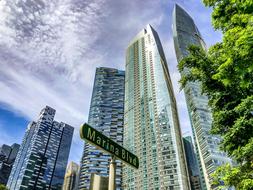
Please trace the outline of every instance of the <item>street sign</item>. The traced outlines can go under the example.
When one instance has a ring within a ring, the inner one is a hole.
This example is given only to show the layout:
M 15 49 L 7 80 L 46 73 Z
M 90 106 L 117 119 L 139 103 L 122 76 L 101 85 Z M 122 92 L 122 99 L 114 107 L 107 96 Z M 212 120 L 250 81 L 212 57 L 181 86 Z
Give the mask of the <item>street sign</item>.
M 80 137 L 85 140 L 101 149 L 106 152 L 112 155 L 113 155 L 127 164 L 137 169 L 138 169 L 139 165 L 139 162 L 138 157 L 133 154 L 124 148 L 123 147 L 107 137 L 100 132 L 85 123 L 85 124 L 82 125 L 80 129 Z

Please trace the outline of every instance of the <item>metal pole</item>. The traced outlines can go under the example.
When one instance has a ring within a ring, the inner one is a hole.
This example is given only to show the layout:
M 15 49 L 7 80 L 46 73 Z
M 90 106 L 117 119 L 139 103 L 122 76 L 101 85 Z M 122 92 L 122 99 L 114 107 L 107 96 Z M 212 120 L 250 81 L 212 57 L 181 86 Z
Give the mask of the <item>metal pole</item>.
M 109 185 L 108 190 L 115 190 L 116 188 L 115 177 L 116 179 L 116 165 L 115 158 L 112 154 L 111 162 L 110 160 L 109 173 Z

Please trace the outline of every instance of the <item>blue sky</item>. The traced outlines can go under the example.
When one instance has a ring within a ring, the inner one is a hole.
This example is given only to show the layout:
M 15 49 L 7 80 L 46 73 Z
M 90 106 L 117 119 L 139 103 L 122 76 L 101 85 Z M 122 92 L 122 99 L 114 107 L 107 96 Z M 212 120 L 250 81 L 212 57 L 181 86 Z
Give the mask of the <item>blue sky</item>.
M 148 24 L 152 25 L 159 35 L 165 52 L 176 96 L 178 107 L 181 127 L 184 135 L 191 130 L 183 93 L 179 91 L 178 81 L 180 77 L 176 67 L 177 63 L 175 56 L 171 27 L 172 23 L 172 12 L 174 4 L 178 3 L 192 16 L 208 46 L 220 40 L 222 35 L 212 29 L 210 18 L 211 10 L 203 6 L 201 0 L 133 0 L 129 1 L 121 0 L 35 0 L 29 1 L 21 0 L 15 1 L 1 0 L 0 5 L 0 126 L 0 144 L 21 143 L 22 137 L 29 121 L 36 120 L 41 109 L 47 105 L 56 109 L 56 120 L 66 122 L 76 128 L 71 150 L 70 159 L 79 162 L 82 153 L 83 143 L 79 138 L 78 130 L 80 125 L 87 121 L 95 70 L 95 68 L 100 66 L 124 69 L 125 59 L 125 51 L 128 44 L 137 33 Z
M 27 118 L 20 116 L 20 114 L 18 114 L 12 111 L 11 110 L 7 105 L 1 104 L 0 105 L 0 131 L 1 131 L 0 135 L 0 139 L 1 143 L 10 144 L 17 142 L 21 142 L 25 132 L 25 129 L 27 125 L 29 122 L 27 119 Z

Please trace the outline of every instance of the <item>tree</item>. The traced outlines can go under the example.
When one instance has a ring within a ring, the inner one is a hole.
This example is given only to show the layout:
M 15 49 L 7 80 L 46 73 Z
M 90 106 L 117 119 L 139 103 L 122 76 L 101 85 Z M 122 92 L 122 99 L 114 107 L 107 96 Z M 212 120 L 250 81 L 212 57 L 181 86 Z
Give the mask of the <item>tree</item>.
M 213 46 L 206 52 L 198 46 L 189 46 L 189 55 L 180 62 L 178 67 L 180 71 L 187 67 L 190 71 L 183 75 L 180 81 L 182 88 L 190 81 L 199 81 L 202 86 L 202 93 L 208 95 L 213 117 L 212 129 L 211 132 L 222 136 L 221 149 L 229 154 L 228 155 L 237 161 L 238 165 L 236 166 L 225 165 L 217 169 L 213 175 L 215 184 L 220 184 L 221 180 L 225 186 L 235 186 L 236 189 L 245 190 L 253 189 L 253 0 L 203 0 L 205 5 L 213 8 L 212 19 L 212 24 L 216 30 L 221 30 L 223 34 L 222 42 L 218 43 Z
M 5 185 L 1 184 L 0 185 L 0 190 L 8 190 Z

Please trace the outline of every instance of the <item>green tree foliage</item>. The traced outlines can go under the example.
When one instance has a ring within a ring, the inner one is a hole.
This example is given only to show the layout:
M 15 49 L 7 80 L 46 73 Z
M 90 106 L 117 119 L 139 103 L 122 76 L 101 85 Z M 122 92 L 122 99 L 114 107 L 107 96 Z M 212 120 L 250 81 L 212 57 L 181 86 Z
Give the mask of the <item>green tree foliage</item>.
M 0 190 L 8 190 L 5 185 L 1 184 L 0 185 Z
M 239 190 L 246 190 L 253 189 L 253 0 L 203 0 L 205 5 L 213 8 L 212 19 L 212 23 L 215 29 L 221 30 L 223 34 L 222 42 L 218 43 L 213 46 L 206 52 L 199 47 L 193 46 L 189 46 L 189 56 L 182 60 L 178 66 L 180 71 L 187 67 L 190 71 L 181 78 L 182 89 L 188 81 L 199 81 L 202 86 L 202 92 L 209 96 L 209 104 L 212 110 L 213 118 L 212 133 L 221 135 L 223 138 L 221 149 L 225 151 L 233 158 L 237 161 L 238 165 L 234 167 L 227 165 L 218 168 L 214 174 L 214 183 L 224 182 L 226 186 L 234 186 Z

